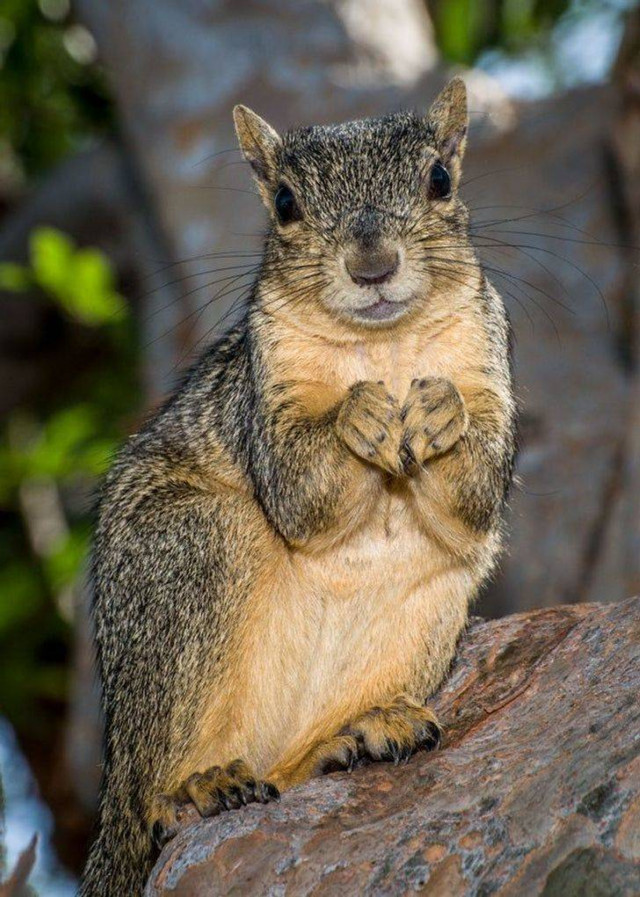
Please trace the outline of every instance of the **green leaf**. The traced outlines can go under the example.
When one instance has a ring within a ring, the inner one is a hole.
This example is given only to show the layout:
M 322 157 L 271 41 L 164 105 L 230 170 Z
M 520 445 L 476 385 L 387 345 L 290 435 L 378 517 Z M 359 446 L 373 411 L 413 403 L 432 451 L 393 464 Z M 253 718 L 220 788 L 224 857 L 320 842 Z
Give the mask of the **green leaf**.
M 13 503 L 16 491 L 20 483 L 24 477 L 28 468 L 28 463 L 22 454 L 16 451 L 4 442 L 0 443 L 0 501 L 3 505 L 8 506 Z
M 106 438 L 95 438 L 81 450 L 78 456 L 78 469 L 90 476 L 101 476 L 105 474 L 109 468 L 120 445 L 119 441 L 105 437 Z
M 487 0 L 447 0 L 436 7 L 435 23 L 441 50 L 445 58 L 457 63 L 470 64 L 472 63 L 478 48 L 482 44 L 487 26 Z
M 66 307 L 67 303 L 74 250 L 74 245 L 71 239 L 55 228 L 47 227 L 40 227 L 33 230 L 30 239 L 30 254 L 31 264 L 36 282 L 48 293 Z
M 86 444 L 97 435 L 98 426 L 94 409 L 89 404 L 78 404 L 60 411 L 53 415 L 47 422 L 39 439 L 28 454 L 29 475 L 34 477 L 49 476 L 59 480 L 79 471 L 79 454 Z
M 34 277 L 39 286 L 59 304 L 71 317 L 88 326 L 99 326 L 123 321 L 127 313 L 127 306 L 124 300 L 115 290 L 113 270 L 108 259 L 100 250 L 93 248 L 77 249 L 71 239 L 56 229 L 48 227 L 41 227 L 34 230 L 31 236 L 31 261 Z
M 96 249 L 88 248 L 76 252 L 73 262 L 73 280 L 71 286 L 71 311 L 78 320 L 93 326 L 121 321 L 126 317 L 127 306 L 122 297 L 115 291 L 113 273 L 110 265 L 103 253 Z
M 89 534 L 85 528 L 76 528 L 64 539 L 57 545 L 52 555 L 47 558 L 44 564 L 47 578 L 53 591 L 58 592 L 66 586 L 74 582 L 83 566 L 89 550 Z
M 0 637 L 22 621 L 27 619 L 44 604 L 44 597 L 39 579 L 33 568 L 19 561 L 14 561 L 5 565 L 0 571 Z
M 502 29 L 508 37 L 509 42 L 516 43 L 531 36 L 535 30 L 535 0 L 504 0 L 502 7 Z
M 21 292 L 27 290 L 31 284 L 31 280 L 29 272 L 27 268 L 15 263 L 7 262 L 0 264 L 0 289 L 15 292 Z

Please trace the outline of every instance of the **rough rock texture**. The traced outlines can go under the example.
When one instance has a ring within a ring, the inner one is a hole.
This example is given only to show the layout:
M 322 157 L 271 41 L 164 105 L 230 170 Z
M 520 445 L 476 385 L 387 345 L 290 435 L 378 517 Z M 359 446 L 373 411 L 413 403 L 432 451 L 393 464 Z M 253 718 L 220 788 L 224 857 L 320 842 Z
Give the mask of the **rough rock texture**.
M 442 749 L 415 757 L 403 768 L 383 764 L 318 779 L 283 795 L 280 805 L 256 805 L 206 821 L 195 819 L 164 849 L 148 885 L 146 897 L 212 895 L 401 895 L 415 891 L 433 897 L 497 895 L 504 897 L 631 897 L 640 891 L 640 598 L 615 605 L 576 605 L 517 615 L 495 622 L 474 621 L 461 647 L 451 677 L 433 702 L 447 731 Z

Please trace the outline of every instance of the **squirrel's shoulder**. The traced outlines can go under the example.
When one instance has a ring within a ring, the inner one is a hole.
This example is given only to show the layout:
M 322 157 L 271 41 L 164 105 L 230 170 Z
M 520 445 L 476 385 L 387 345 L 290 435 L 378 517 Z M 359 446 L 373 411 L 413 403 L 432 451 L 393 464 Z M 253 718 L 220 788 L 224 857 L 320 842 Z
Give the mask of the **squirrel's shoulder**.
M 147 417 L 136 432 L 130 436 L 121 449 L 105 482 L 106 487 L 127 470 L 140 464 L 155 463 L 159 460 L 175 461 L 197 446 L 199 442 L 221 429 L 238 408 L 246 408 L 251 387 L 250 364 L 250 336 L 247 316 L 241 319 L 205 350 L 183 374 L 170 396 Z

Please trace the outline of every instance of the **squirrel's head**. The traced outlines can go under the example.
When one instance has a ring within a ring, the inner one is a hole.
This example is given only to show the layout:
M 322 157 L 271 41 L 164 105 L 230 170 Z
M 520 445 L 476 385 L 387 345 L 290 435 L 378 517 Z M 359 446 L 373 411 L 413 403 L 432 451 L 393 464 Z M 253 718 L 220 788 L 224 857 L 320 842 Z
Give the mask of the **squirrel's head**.
M 457 77 L 442 91 L 426 115 L 406 112 L 334 126 L 295 129 L 281 135 L 250 109 L 238 105 L 233 112 L 241 150 L 251 166 L 271 221 L 263 273 L 269 295 L 303 313 L 314 303 L 320 303 L 324 311 L 358 327 L 388 327 L 428 304 L 430 296 L 468 250 L 467 211 L 457 196 L 468 123 L 465 84 Z

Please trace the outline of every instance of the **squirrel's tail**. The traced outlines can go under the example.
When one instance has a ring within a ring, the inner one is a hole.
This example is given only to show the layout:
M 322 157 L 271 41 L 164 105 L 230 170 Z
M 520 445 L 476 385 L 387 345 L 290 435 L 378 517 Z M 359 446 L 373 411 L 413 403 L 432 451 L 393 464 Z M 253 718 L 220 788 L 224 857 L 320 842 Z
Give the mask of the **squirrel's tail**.
M 153 864 L 154 850 L 148 832 L 130 817 L 121 819 L 115 826 L 112 819 L 108 822 L 103 818 L 96 838 L 91 848 L 82 878 L 78 897 L 141 897 Z

